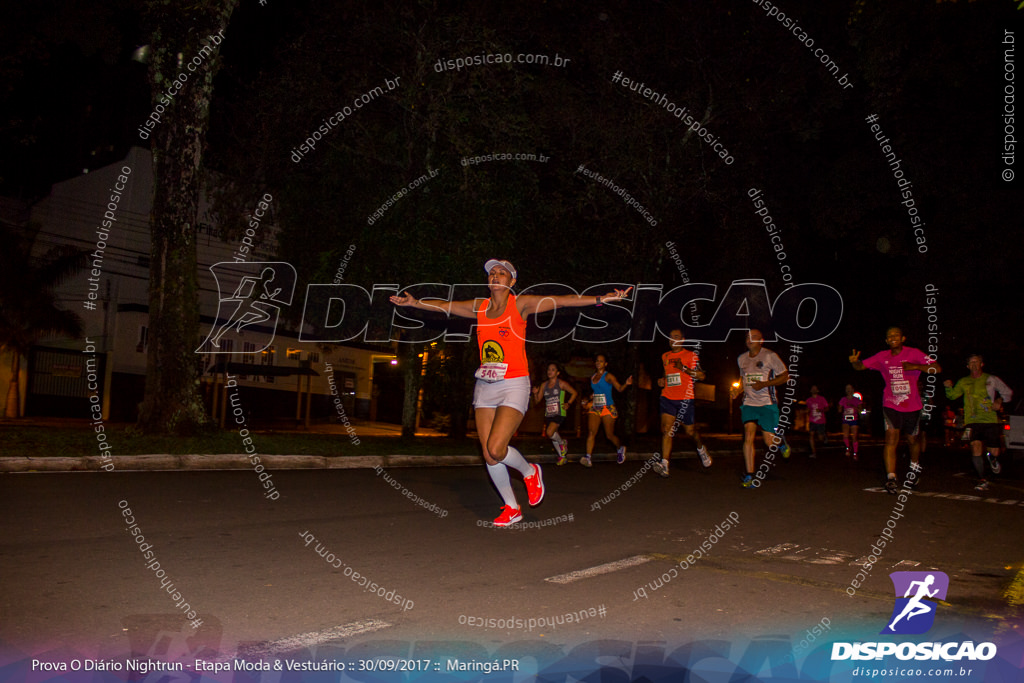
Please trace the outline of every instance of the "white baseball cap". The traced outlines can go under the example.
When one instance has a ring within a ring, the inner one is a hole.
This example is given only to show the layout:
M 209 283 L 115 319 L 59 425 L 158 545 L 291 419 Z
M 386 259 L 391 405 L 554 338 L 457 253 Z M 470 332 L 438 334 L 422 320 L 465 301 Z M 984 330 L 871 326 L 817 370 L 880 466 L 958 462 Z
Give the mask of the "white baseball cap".
M 494 267 L 500 265 L 510 272 L 513 279 L 517 279 L 517 272 L 513 265 L 508 260 L 503 260 L 491 259 L 486 262 L 484 267 L 485 269 L 485 273 L 489 273 Z

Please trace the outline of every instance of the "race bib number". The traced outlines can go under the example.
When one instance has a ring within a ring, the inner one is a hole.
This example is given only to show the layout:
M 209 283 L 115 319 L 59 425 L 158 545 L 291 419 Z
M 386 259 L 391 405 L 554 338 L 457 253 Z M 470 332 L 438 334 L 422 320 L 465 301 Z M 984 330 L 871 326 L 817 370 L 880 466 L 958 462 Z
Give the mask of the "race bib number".
M 559 414 L 560 402 L 558 396 L 553 396 L 546 398 L 545 411 L 545 416 L 555 416 Z
M 679 386 L 682 384 L 681 377 L 681 373 L 671 373 L 666 376 L 666 386 L 669 387 Z
M 910 395 L 910 381 L 896 381 L 892 383 L 892 393 L 896 395 Z
M 748 373 L 745 377 L 746 384 L 750 385 L 754 383 L 759 382 L 765 381 L 763 373 Z
M 493 383 L 504 379 L 508 368 L 508 363 L 503 363 L 491 362 L 482 364 L 475 373 L 475 377 L 484 381 Z
M 606 396 L 603 394 L 594 394 L 593 399 L 593 404 L 592 404 L 594 408 L 602 408 L 606 406 Z
M 849 411 L 844 414 L 843 418 L 845 422 L 852 422 L 856 421 L 856 415 L 851 411 Z

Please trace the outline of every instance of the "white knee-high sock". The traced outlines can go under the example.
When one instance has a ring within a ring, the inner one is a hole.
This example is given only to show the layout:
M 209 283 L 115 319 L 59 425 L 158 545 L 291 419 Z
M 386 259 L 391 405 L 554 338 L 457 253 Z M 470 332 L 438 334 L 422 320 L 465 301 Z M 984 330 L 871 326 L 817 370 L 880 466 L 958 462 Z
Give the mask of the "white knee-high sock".
M 507 468 L 502 462 L 495 465 L 487 464 L 488 473 L 492 481 L 495 485 L 505 504 L 508 506 L 518 509 L 519 507 L 512 489 Z
M 509 467 L 516 469 L 525 476 L 531 476 L 534 472 L 534 466 L 527 461 L 515 447 L 509 445 L 507 455 L 502 462 Z

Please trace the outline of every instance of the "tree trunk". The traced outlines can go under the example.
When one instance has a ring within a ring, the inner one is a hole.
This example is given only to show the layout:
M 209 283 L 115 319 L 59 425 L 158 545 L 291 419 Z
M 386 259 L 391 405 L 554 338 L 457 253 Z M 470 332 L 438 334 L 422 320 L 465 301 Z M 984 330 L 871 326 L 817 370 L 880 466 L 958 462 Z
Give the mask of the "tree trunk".
M 196 230 L 203 157 L 214 80 L 224 30 L 238 0 L 218 0 L 171 9 L 155 1 L 150 4 L 150 18 L 154 26 L 151 50 L 150 80 L 155 111 L 166 110 L 151 133 L 155 185 L 151 229 L 151 265 L 149 289 L 149 342 L 144 400 L 140 407 L 139 428 L 148 433 L 189 434 L 207 421 L 197 385 L 196 348 L 199 344 Z M 167 92 L 175 92 L 169 103 Z
M 404 397 L 402 419 L 402 438 L 415 438 L 417 412 L 418 408 L 419 394 L 422 366 L 422 360 L 418 355 L 422 346 L 416 344 L 400 342 L 400 362 L 403 366 L 404 384 Z
M 11 369 L 11 378 L 7 395 L 5 411 L 5 417 L 15 419 L 20 417 L 20 354 L 18 351 L 11 349 L 12 360 Z
M 626 407 L 623 423 L 623 431 L 628 443 L 631 441 L 636 431 L 637 405 L 637 396 L 640 374 L 639 375 L 640 363 L 638 349 L 636 344 L 630 344 L 627 350 L 627 366 L 629 370 L 629 376 L 633 377 L 633 383 L 626 393 Z
M 447 436 L 456 439 L 464 439 L 466 435 L 466 424 L 469 416 L 468 411 L 471 397 L 472 385 L 468 380 L 476 366 L 476 355 L 469 353 L 469 343 L 452 343 L 446 345 L 446 352 L 451 354 L 451 364 L 455 375 L 452 379 L 452 394 L 453 404 L 450 408 L 451 419 Z M 472 358 L 473 363 L 467 362 L 467 357 Z

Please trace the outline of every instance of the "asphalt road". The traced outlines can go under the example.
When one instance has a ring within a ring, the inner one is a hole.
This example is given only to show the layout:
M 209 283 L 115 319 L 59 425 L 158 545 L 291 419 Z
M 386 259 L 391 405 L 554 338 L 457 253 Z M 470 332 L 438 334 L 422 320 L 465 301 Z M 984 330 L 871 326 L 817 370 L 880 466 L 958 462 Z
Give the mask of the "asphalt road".
M 739 457 L 719 457 L 708 471 L 693 458 L 673 462 L 672 476 L 663 480 L 641 463 L 544 466 L 547 496 L 538 508 L 524 510 L 526 526 L 518 530 L 489 528 L 501 505 L 482 466 L 391 469 L 380 475 L 371 470 L 289 470 L 270 473 L 279 498 L 271 501 L 253 471 L 26 474 L 1 475 L 0 643 L 20 653 L 55 657 L 71 651 L 98 657 L 127 653 L 154 657 L 303 654 L 332 647 L 354 647 L 365 654 L 396 647 L 425 652 L 432 642 L 457 642 L 474 657 L 522 641 L 559 648 L 602 639 L 675 644 L 717 638 L 741 641 L 774 638 L 794 642 L 824 619 L 832 638 L 878 634 L 894 608 L 890 571 L 934 569 L 949 574 L 950 590 L 940 615 L 942 632 L 1001 633 L 1019 620 L 1020 583 L 1013 584 L 1024 560 L 1024 463 L 1010 464 L 985 497 L 975 494 L 964 454 L 929 450 L 919 488 L 894 515 L 899 498 L 879 491 L 881 450 L 875 446 L 853 464 L 833 448 L 814 461 L 799 453 L 777 465 L 759 490 L 741 489 Z M 892 539 L 853 596 L 851 584 L 890 519 Z M 128 527 L 126 508 L 153 555 L 146 560 Z M 193 629 L 185 615 L 190 608 L 203 623 Z M 687 558 L 707 541 L 704 557 Z M 523 484 L 514 479 L 517 494 L 525 504 Z

